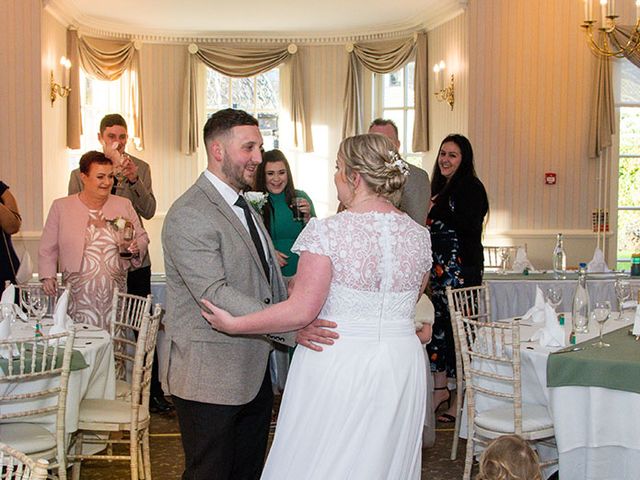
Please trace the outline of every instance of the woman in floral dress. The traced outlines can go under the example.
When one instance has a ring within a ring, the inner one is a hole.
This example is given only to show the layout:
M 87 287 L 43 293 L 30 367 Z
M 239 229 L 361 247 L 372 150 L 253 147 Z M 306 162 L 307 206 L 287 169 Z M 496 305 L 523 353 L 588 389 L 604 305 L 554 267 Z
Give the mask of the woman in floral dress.
M 71 299 L 69 313 L 75 322 L 90 324 L 108 330 L 114 292 L 116 287 L 121 291 L 126 291 L 126 274 L 131 265 L 138 266 L 147 249 L 148 238 L 129 199 L 112 195 L 114 172 L 113 163 L 102 152 L 92 151 L 83 155 L 80 161 L 80 170 L 84 189 L 79 193 L 55 200 L 51 208 L 44 228 L 39 250 L 39 275 L 46 293 L 53 296 L 56 292 L 56 265 L 59 264 L 63 282 L 70 287 Z M 131 241 L 123 241 L 123 230 L 125 226 L 133 226 L 134 233 Z
M 460 134 L 453 134 L 446 137 L 441 144 L 437 161 L 432 174 L 432 198 L 427 223 L 431 231 L 433 259 L 430 282 L 435 313 L 435 322 L 433 326 L 433 341 L 426 347 L 429 353 L 435 384 L 433 405 L 436 410 L 442 402 L 449 402 L 449 410 L 439 416 L 438 420 L 447 423 L 455 422 L 455 402 L 451 402 L 453 395 L 447 388 L 448 379 L 455 379 L 456 374 L 455 351 L 452 326 L 445 289 L 449 286 L 455 288 L 480 285 L 482 281 L 483 265 L 483 248 L 481 242 L 482 229 L 489 206 L 485 189 L 475 172 L 472 147 L 468 139 Z M 456 381 L 450 380 L 454 386 Z

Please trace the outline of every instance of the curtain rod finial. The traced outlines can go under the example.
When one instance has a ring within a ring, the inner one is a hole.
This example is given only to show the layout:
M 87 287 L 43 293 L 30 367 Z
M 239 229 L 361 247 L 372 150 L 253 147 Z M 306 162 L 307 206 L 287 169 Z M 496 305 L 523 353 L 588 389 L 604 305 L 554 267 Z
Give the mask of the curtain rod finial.
M 297 45 L 292 43 L 293 44 L 289 44 L 287 48 L 288 53 L 292 55 L 296 53 L 298 50 L 298 49 Z
M 354 51 L 354 44 L 351 42 L 350 42 L 345 45 L 345 47 L 347 52 L 350 53 Z
M 193 55 L 194 54 L 198 52 L 198 47 L 195 43 L 191 43 L 188 47 L 188 52 Z

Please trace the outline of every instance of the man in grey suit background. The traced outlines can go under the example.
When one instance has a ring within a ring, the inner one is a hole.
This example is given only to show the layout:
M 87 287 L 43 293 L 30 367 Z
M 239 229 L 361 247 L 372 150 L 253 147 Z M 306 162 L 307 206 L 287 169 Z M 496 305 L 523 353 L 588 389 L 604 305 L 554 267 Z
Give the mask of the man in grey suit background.
M 409 167 L 409 174 L 403 189 L 400 204 L 400 209 L 407 213 L 412 219 L 421 225 L 425 227 L 427 218 L 430 199 L 431 188 L 428 173 L 424 170 L 407 162 Z M 388 119 L 377 118 L 371 122 L 368 133 L 376 133 L 381 134 L 389 138 L 394 144 L 399 152 L 401 143 L 398 137 L 398 130 L 396 125 L 392 120 Z
M 259 216 L 246 204 L 242 192 L 253 185 L 256 170 L 262 159 L 262 138 L 255 118 L 241 110 L 227 109 L 212 114 L 203 129 L 208 162 L 207 169 L 197 180 L 169 209 L 164 223 L 162 235 L 167 282 L 165 326 L 166 334 L 165 353 L 162 357 L 161 376 L 164 388 L 172 395 L 178 416 L 185 456 L 184 480 L 201 479 L 252 480 L 260 477 L 264 460 L 271 417 L 273 395 L 267 362 L 271 344 L 267 337 L 258 335 L 230 336 L 214 330 L 202 316 L 200 300 L 205 298 L 236 315 L 242 315 L 261 309 L 286 298 L 286 288 L 275 259 L 273 246 Z

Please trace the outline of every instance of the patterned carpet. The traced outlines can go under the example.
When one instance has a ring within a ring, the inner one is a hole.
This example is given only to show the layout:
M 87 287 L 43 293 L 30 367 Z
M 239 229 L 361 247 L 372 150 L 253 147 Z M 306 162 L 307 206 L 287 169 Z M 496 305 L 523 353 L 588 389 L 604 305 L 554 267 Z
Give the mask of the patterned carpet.
M 179 480 L 184 466 L 182 449 L 177 419 L 174 414 L 170 416 L 156 414 L 152 414 L 151 433 L 151 447 L 152 475 L 154 480 Z M 461 479 L 464 467 L 464 455 L 465 443 L 463 439 L 459 443 L 457 461 L 449 460 L 453 428 L 450 424 L 441 424 L 437 430 L 436 442 L 434 447 L 423 450 L 422 480 L 448 480 Z M 82 463 L 81 480 L 120 480 L 130 478 L 128 462 L 106 462 L 86 461 Z

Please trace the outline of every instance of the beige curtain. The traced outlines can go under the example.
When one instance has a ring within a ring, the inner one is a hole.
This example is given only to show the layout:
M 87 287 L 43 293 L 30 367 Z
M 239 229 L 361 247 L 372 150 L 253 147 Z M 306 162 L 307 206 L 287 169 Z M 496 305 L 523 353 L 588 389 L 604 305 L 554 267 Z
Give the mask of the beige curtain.
M 71 90 L 67 100 L 67 147 L 71 149 L 81 149 L 80 141 L 82 133 L 81 111 L 79 73 L 78 35 L 76 30 L 69 29 L 67 32 L 67 53 L 72 65 L 70 72 L 69 85 Z
M 362 104 L 362 66 L 375 73 L 385 74 L 395 71 L 403 66 L 415 55 L 416 59 L 416 72 L 415 81 L 422 84 L 415 86 L 415 108 L 416 120 L 421 123 L 415 125 L 413 147 L 417 146 L 421 149 L 428 148 L 427 111 L 427 66 L 426 33 L 421 33 L 408 39 L 357 44 L 347 47 L 350 51 L 344 105 L 345 110 L 342 133 L 343 138 L 364 132 L 364 122 Z
M 612 137 L 615 133 L 615 120 L 614 103 L 612 85 L 611 63 L 610 58 L 599 55 L 594 94 L 594 98 L 591 115 L 589 135 L 589 145 L 588 152 L 590 158 L 598 158 L 602 152 L 604 150 L 612 145 Z
M 134 124 L 129 126 L 129 135 L 135 139 L 138 148 L 144 148 L 143 114 L 140 70 L 139 61 L 139 45 L 135 42 L 126 42 L 85 37 L 78 37 L 78 32 L 74 30 L 69 30 L 70 35 L 75 36 L 75 40 L 71 39 L 70 44 L 77 46 L 70 51 L 72 66 L 71 79 L 75 77 L 79 87 L 79 73 L 78 66 L 82 67 L 86 73 L 97 79 L 107 81 L 118 80 L 127 70 L 129 74 L 129 84 L 126 89 L 131 105 L 131 110 L 130 114 Z M 78 137 L 70 142 L 78 148 L 80 142 L 77 124 L 81 122 L 79 88 L 72 89 L 72 94 L 75 98 L 68 105 L 68 132 L 72 132 Z
M 429 150 L 429 137 L 428 104 L 429 100 L 428 87 L 428 73 L 427 36 L 426 32 L 420 32 L 417 37 L 416 44 L 416 57 L 414 77 L 414 93 L 415 97 L 414 102 L 415 107 L 412 149 L 413 152 L 425 152 Z
M 266 72 L 285 62 L 290 63 L 291 75 L 291 90 L 287 92 L 289 109 L 291 120 L 296 127 L 294 135 L 294 145 L 298 147 L 301 136 L 304 151 L 312 151 L 312 143 L 305 119 L 299 68 L 296 57 L 297 49 L 296 45 L 267 47 L 227 46 L 197 46 L 191 43 L 189 50 L 188 69 L 186 83 L 183 119 L 184 123 L 183 146 L 184 153 L 190 154 L 195 152 L 199 144 L 198 129 L 198 104 L 196 86 L 196 59 L 225 75 L 238 78 L 258 75 Z

